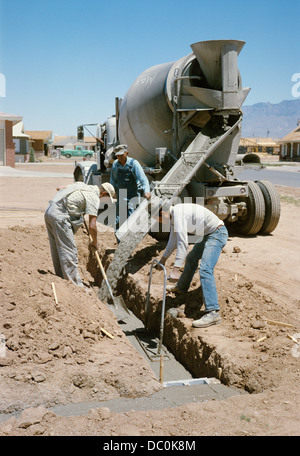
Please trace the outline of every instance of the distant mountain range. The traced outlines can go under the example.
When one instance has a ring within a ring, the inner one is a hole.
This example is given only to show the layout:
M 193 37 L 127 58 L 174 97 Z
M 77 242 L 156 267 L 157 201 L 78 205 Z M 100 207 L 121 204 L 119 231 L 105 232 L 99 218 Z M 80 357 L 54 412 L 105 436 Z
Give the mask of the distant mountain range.
M 242 109 L 244 114 L 242 124 L 242 137 L 259 137 L 282 138 L 297 127 L 297 121 L 300 120 L 300 98 L 293 100 L 285 100 L 277 104 L 265 103 L 259 103 L 249 106 L 243 106 Z

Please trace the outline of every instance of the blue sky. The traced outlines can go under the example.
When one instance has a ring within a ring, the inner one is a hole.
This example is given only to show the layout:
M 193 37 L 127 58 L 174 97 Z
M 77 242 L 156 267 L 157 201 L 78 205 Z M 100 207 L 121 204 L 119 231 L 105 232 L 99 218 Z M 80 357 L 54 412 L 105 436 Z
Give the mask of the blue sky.
M 238 39 L 246 42 L 238 61 L 244 87 L 252 87 L 244 105 L 250 105 L 260 102 L 278 103 L 287 99 L 292 99 L 292 75 L 300 72 L 300 34 L 299 30 L 300 0 L 255 0 L 251 1 L 229 0 L 189 0 L 185 1 L 173 0 L 124 0 L 27 0 L 0 0 L 0 74 L 5 76 L 5 97 L 0 97 L 0 111 L 23 116 L 25 130 L 50 130 L 59 135 L 75 135 L 79 124 L 101 122 L 114 113 L 115 97 L 122 97 L 139 74 L 153 65 L 177 60 L 191 52 L 190 43 L 213 39 Z

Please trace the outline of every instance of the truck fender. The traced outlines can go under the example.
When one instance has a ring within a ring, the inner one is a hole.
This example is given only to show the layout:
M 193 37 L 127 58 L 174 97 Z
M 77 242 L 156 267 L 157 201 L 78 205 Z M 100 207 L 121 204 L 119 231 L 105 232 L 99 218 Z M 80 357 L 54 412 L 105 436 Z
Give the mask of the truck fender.
M 76 162 L 75 168 L 73 174 L 75 182 L 80 181 L 88 184 L 92 184 L 92 175 L 97 172 L 97 164 L 93 161 L 84 161 L 80 162 Z

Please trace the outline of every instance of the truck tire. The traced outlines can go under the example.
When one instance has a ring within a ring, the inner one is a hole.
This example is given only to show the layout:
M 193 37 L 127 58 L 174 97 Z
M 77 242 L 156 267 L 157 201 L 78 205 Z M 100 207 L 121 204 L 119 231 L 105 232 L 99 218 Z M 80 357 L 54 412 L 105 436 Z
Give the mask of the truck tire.
M 249 193 L 248 197 L 239 197 L 238 200 L 246 202 L 247 212 L 245 215 L 239 217 L 235 224 L 236 229 L 239 233 L 247 235 L 256 235 L 261 229 L 263 225 L 265 217 L 265 202 L 263 194 L 258 184 L 253 181 L 248 181 L 248 185 Z
M 265 216 L 263 224 L 260 230 L 260 234 L 269 234 L 274 231 L 278 224 L 280 217 L 280 213 L 281 209 L 280 204 L 280 198 L 278 193 L 275 187 L 272 183 L 268 181 L 263 180 L 261 181 L 255 181 L 261 190 L 263 194 L 265 202 Z
M 91 154 L 87 154 L 86 156 L 85 154 L 85 158 L 90 159 L 91 158 Z
M 66 154 L 65 157 L 67 158 L 71 158 L 71 155 L 70 154 Z

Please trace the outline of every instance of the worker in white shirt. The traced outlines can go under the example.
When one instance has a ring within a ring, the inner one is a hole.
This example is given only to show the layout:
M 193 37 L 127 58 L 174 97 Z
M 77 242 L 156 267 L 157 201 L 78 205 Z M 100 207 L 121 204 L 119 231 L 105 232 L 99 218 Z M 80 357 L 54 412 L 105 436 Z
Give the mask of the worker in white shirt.
M 228 233 L 223 221 L 218 218 L 214 213 L 202 206 L 197 204 L 178 204 L 168 209 L 159 211 L 159 219 L 160 223 L 165 224 L 170 220 L 170 234 L 167 246 L 159 262 L 164 265 L 175 249 L 177 249 L 174 265 L 169 278 L 177 281 L 177 283 L 172 285 L 167 286 L 167 291 L 177 293 L 183 293 L 187 292 L 199 263 L 201 259 L 199 271 L 204 303 L 206 312 L 202 318 L 193 321 L 192 326 L 199 328 L 221 323 L 221 319 L 215 280 L 214 275 L 214 268 L 219 258 L 220 254 L 228 239 Z M 188 255 L 188 234 L 192 234 L 201 235 Z M 180 269 L 184 264 L 184 269 L 181 275 Z

